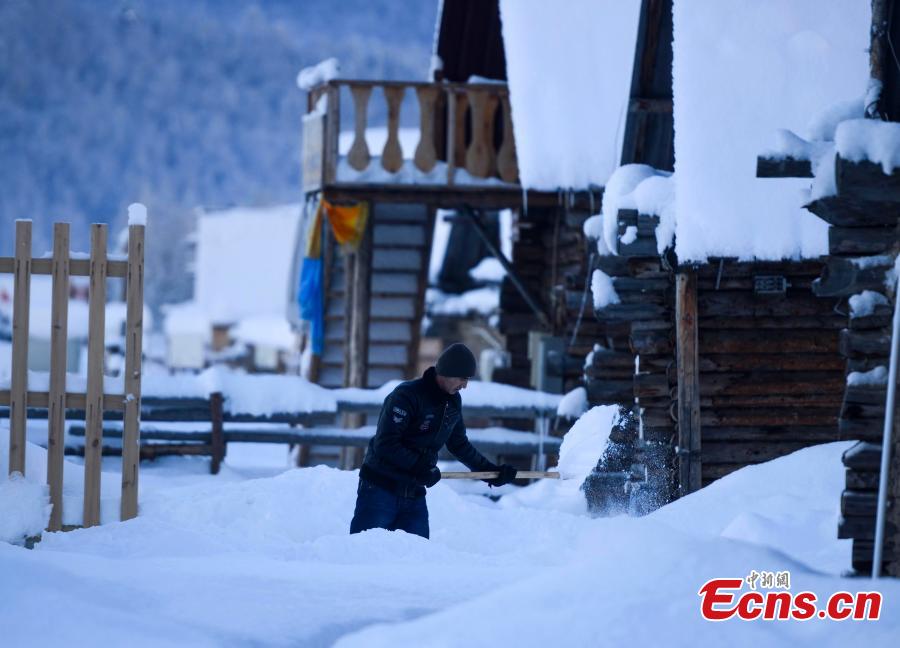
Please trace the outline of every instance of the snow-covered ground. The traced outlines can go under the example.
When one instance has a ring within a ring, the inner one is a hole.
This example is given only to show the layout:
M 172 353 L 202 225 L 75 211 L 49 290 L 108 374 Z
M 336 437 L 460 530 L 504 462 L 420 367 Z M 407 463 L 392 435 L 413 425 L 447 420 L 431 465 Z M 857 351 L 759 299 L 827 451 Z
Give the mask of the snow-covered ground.
M 43 645 L 61 641 L 71 645 L 188 646 L 500 646 L 711 645 L 894 645 L 900 626 L 900 584 L 890 579 L 876 583 L 885 598 L 880 622 L 707 622 L 700 619 L 698 589 L 710 577 L 743 577 L 751 571 L 790 571 L 792 590 L 810 589 L 823 598 L 837 590 L 872 590 L 868 580 L 841 578 L 849 563 L 849 542 L 835 540 L 837 509 L 844 478 L 840 457 L 847 442 L 810 448 L 773 462 L 743 470 L 645 518 L 591 519 L 578 504 L 577 480 L 546 481 L 508 493 L 495 502 L 473 492 L 482 489 L 439 483 L 429 494 L 432 540 L 377 529 L 352 537 L 347 532 L 355 498 L 356 474 L 323 467 L 291 469 L 283 447 L 233 444 L 220 476 L 210 476 L 205 458 L 172 458 L 142 465 L 140 518 L 67 533 L 46 533 L 34 551 L 0 542 L 0 622 L 5 646 Z M 117 472 L 117 460 L 105 459 L 105 470 Z M 67 463 L 67 477 L 79 469 Z

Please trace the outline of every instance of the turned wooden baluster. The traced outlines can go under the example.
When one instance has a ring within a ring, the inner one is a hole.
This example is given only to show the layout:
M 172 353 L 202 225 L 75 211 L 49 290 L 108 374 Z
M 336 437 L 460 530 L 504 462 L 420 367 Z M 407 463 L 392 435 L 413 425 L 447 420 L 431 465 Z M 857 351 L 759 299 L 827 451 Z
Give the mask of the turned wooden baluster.
M 466 168 L 472 176 L 483 178 L 494 175 L 496 167 L 496 157 L 493 145 L 494 117 L 499 98 L 485 90 L 468 90 L 471 109 L 472 139 L 466 154 Z
M 384 88 L 384 93 L 388 107 L 388 135 L 382 155 L 382 167 L 390 173 L 395 173 L 401 169 L 403 163 L 402 150 L 399 140 L 399 121 L 400 109 L 405 90 L 403 86 L 389 86 Z
M 367 113 L 368 102 L 372 91 L 371 86 L 361 86 L 353 85 L 350 89 L 354 103 L 355 117 L 355 127 L 354 140 L 348 154 L 348 164 L 357 171 L 363 171 L 368 167 L 370 160 L 370 154 L 366 139 Z
M 504 92 L 500 97 L 502 111 L 503 125 L 503 139 L 497 157 L 497 167 L 500 178 L 505 182 L 516 183 L 518 180 L 518 174 L 517 159 L 511 114 L 510 102 L 508 93 Z
M 437 160 L 434 129 L 435 125 L 435 109 L 439 91 L 437 86 L 423 86 L 416 89 L 420 113 L 420 139 L 414 157 L 415 166 L 421 171 L 427 173 L 433 169 Z

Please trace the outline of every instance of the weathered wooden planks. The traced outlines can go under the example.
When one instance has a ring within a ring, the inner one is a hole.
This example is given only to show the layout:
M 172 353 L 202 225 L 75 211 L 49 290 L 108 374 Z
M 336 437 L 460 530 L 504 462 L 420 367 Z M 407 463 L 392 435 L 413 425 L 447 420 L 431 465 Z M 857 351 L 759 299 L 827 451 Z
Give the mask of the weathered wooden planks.
M 129 260 L 129 270 L 126 281 L 126 329 L 124 375 L 124 410 L 122 484 L 120 508 L 120 519 L 124 521 L 136 517 L 138 510 L 139 465 L 140 457 L 140 428 L 143 322 L 144 249 L 145 229 L 144 225 L 134 224 L 129 226 L 128 254 Z
M 64 453 L 66 396 L 67 346 L 68 323 L 70 230 L 68 223 L 56 223 L 54 229 L 51 321 L 51 359 L 49 388 L 47 479 L 52 509 L 47 529 L 56 532 L 62 528 L 63 511 Z
M 12 340 L 13 344 L 10 397 L 9 474 L 18 473 L 25 475 L 25 437 L 28 400 L 28 378 L 27 369 L 29 326 L 32 234 L 31 221 L 18 220 L 16 225 Z
M 98 525 L 101 517 L 100 504 L 103 401 L 103 386 L 105 343 L 105 314 L 106 296 L 107 224 L 92 224 L 91 229 L 91 268 L 89 302 L 89 328 L 88 369 L 86 403 L 86 435 L 85 448 L 83 526 L 88 527 Z

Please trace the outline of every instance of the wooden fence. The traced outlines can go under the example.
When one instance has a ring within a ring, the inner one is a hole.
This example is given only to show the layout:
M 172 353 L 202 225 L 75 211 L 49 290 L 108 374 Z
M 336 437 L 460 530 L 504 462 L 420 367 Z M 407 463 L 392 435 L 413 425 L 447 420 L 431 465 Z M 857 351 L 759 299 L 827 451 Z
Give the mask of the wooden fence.
M 301 412 L 276 412 L 265 414 L 253 414 L 230 411 L 223 393 L 215 392 L 207 398 L 143 398 L 141 415 L 142 427 L 140 454 L 144 460 L 169 455 L 198 455 L 211 457 L 210 471 L 216 475 L 225 456 L 228 443 L 250 442 L 295 445 L 323 445 L 347 448 L 364 448 L 375 433 L 374 425 L 352 428 L 339 427 L 338 422 L 346 415 L 378 415 L 382 403 L 338 400 L 336 410 Z M 547 454 L 558 454 L 562 439 L 547 435 L 549 421 L 556 415 L 556 404 L 510 407 L 488 406 L 464 406 L 464 415 L 471 420 L 506 420 L 515 419 L 536 421 L 538 433 L 517 432 L 518 439 L 481 438 L 481 430 L 470 430 L 471 441 L 481 452 L 505 455 L 532 455 L 539 467 Z M 121 412 L 107 411 L 104 418 L 111 423 L 105 427 L 104 438 L 117 441 L 124 437 L 124 429 L 111 421 L 121 421 Z M 68 453 L 79 454 L 85 449 L 75 439 L 87 436 L 85 427 L 74 423 L 68 430 L 74 445 L 66 449 Z M 118 455 L 118 446 L 114 443 L 100 449 L 105 454 Z M 189 429 L 171 429 L 170 423 L 184 423 L 197 424 Z M 29 414 L 38 417 L 44 415 L 41 410 Z
M 144 247 L 145 225 L 130 224 L 127 260 L 109 259 L 107 255 L 108 228 L 106 224 L 92 224 L 90 259 L 71 258 L 69 244 L 69 223 L 55 223 L 52 258 L 32 258 L 32 222 L 21 220 L 16 223 L 15 257 L 0 257 L 0 273 L 14 274 L 12 353 L 10 390 L 0 390 L 0 406 L 8 406 L 10 429 L 9 473 L 25 473 L 26 423 L 30 410 L 45 410 L 48 421 L 48 456 L 47 479 L 52 507 L 48 531 L 61 530 L 63 522 L 63 480 L 65 421 L 67 410 L 82 410 L 85 421 L 84 499 L 83 526 L 89 527 L 100 523 L 100 490 L 103 423 L 105 410 L 120 412 L 124 422 L 121 506 L 120 518 L 126 520 L 137 516 L 140 433 Z M 31 275 L 52 275 L 52 289 L 49 391 L 32 391 L 28 384 L 28 354 Z M 69 391 L 66 384 L 68 329 L 69 281 L 71 276 L 90 277 L 87 381 L 85 393 Z M 109 394 L 104 391 L 106 284 L 109 277 L 125 278 L 126 284 L 126 319 L 123 394 Z

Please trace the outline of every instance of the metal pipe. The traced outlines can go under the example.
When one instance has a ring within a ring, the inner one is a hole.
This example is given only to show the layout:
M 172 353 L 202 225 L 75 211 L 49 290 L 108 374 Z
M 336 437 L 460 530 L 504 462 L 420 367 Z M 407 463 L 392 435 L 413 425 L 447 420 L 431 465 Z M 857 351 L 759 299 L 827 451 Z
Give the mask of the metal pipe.
M 890 463 L 898 365 L 898 357 L 900 350 L 900 272 L 896 283 L 895 288 L 895 307 L 893 316 L 889 371 L 885 416 L 884 421 L 877 507 L 872 573 L 872 579 L 880 576 L 883 551 L 886 506 Z

